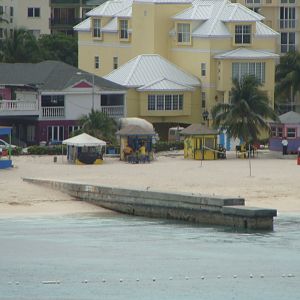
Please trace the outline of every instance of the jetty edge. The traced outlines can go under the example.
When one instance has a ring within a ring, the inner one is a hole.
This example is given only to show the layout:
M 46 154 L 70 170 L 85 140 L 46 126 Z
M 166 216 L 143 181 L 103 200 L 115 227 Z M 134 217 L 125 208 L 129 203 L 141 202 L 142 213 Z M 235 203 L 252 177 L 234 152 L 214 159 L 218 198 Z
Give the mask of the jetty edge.
M 120 188 L 109 186 L 93 185 L 82 183 L 50 180 L 34 178 L 23 178 L 23 181 L 44 186 L 64 192 L 77 199 L 91 203 L 108 209 L 127 214 L 148 217 L 170 219 L 174 219 L 203 224 L 226 226 L 233 227 L 239 229 L 262 230 L 273 230 L 273 217 L 277 216 L 277 210 L 262 208 L 245 206 L 245 199 L 238 197 L 226 197 L 211 195 L 206 195 L 191 193 L 174 193 L 145 189 L 134 189 Z

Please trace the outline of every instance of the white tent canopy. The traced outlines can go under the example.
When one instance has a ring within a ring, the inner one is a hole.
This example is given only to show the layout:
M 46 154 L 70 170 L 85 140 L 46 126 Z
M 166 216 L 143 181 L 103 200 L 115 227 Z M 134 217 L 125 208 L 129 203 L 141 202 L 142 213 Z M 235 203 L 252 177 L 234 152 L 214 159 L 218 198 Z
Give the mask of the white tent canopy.
M 61 143 L 68 145 L 80 147 L 86 146 L 87 147 L 106 146 L 106 142 L 84 133 L 81 134 L 76 136 L 65 140 Z

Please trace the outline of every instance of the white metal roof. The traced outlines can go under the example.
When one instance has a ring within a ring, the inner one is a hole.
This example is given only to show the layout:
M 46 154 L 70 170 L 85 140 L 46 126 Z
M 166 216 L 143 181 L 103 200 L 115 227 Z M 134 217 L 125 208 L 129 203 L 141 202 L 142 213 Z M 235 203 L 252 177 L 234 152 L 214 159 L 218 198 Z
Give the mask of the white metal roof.
M 244 6 L 237 3 L 232 3 L 228 0 L 108 0 L 108 1 L 97 7 L 86 14 L 89 16 L 100 17 L 104 16 L 115 17 L 130 18 L 132 15 L 132 2 L 141 2 L 163 4 L 192 4 L 191 7 L 184 9 L 179 13 L 172 17 L 176 20 L 205 21 L 193 30 L 192 36 L 197 37 L 231 37 L 232 35 L 227 28 L 226 23 L 231 22 L 256 22 L 256 37 L 274 37 L 278 33 L 259 21 L 265 18 Z M 75 30 L 80 31 L 86 31 L 90 30 L 90 20 L 88 19 L 74 27 Z M 115 20 L 104 29 L 108 31 L 113 31 L 117 30 Z
M 174 82 L 178 84 L 190 86 L 200 86 L 200 82 L 197 77 L 194 76 L 181 69 L 177 66 L 164 58 L 156 54 L 143 54 L 145 55 L 140 55 L 134 58 L 110 73 L 104 77 L 104 78 L 127 87 L 142 87 L 154 82 L 159 78 L 163 78 L 170 81 Z
M 258 14 L 244 6 L 240 4 L 236 3 L 227 3 L 222 11 L 220 18 L 223 22 L 247 22 L 260 21 L 264 19 L 263 15 Z
M 102 29 L 103 32 L 117 32 L 118 30 L 118 22 L 117 18 L 113 18 L 112 20 L 105 25 Z
M 100 17 L 103 16 L 114 16 L 125 9 L 129 7 L 131 7 L 133 0 L 110 0 L 103 3 L 103 4 L 93 9 L 87 13 L 85 14 L 88 16 Z
M 263 23 L 261 22 L 257 22 L 256 25 L 256 36 L 264 36 L 262 37 L 268 36 L 272 36 L 279 35 L 279 33 L 275 31 L 274 30 Z
M 72 28 L 76 31 L 90 31 L 91 25 L 91 18 L 88 18 L 86 19 Z
M 182 12 L 179 13 L 173 17 L 173 19 L 178 20 L 205 20 L 210 19 L 213 6 L 211 5 L 203 5 L 200 4 L 196 5 L 191 6 L 193 7 L 188 8 Z
M 279 57 L 279 55 L 269 52 L 261 50 L 253 50 L 245 48 L 240 48 L 233 50 L 220 54 L 217 55 L 213 58 L 220 59 L 241 59 L 241 60 L 245 59 L 249 60 L 254 59 L 270 59 L 270 58 L 274 59 Z
M 65 140 L 61 143 L 68 145 L 79 146 L 88 146 L 92 147 L 101 146 L 105 146 L 106 144 L 106 142 L 84 133 L 81 134 L 76 136 Z
M 165 78 L 161 78 L 157 80 L 156 80 L 153 82 L 149 83 L 149 84 L 139 88 L 138 87 L 138 91 L 190 91 L 194 90 L 194 88 L 190 86 L 185 85 L 169 80 Z

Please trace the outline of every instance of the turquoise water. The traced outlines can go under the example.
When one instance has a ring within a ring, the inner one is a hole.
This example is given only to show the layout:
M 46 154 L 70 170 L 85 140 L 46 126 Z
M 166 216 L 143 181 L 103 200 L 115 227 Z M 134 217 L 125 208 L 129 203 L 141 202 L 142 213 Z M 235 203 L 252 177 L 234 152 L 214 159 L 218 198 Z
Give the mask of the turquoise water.
M 240 299 L 300 299 L 300 215 L 281 215 L 276 219 L 274 232 L 249 233 L 245 232 L 235 232 L 227 228 L 198 226 L 190 224 L 118 215 L 79 215 L 57 217 L 11 218 L 0 218 L 0 300 L 37 299 L 45 300 L 54 299 L 72 300 L 95 299 L 128 299 L 132 300 L 143 299 Z M 58 281 L 60 284 L 45 284 L 46 281 Z

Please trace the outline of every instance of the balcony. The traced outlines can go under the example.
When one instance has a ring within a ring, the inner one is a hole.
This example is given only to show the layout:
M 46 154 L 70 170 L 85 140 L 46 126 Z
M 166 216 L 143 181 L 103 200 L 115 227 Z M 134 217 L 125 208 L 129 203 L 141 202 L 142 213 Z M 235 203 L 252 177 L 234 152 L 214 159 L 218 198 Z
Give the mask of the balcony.
M 3 116 L 16 116 L 20 115 L 21 116 L 30 115 L 34 115 L 38 116 L 39 112 L 38 101 L 30 101 L 10 100 L 0 100 L 0 115 Z
M 42 117 L 45 118 L 51 118 L 49 119 L 57 118 L 61 118 L 65 116 L 65 107 L 61 106 L 57 107 L 42 107 Z
M 123 104 L 120 106 L 101 106 L 101 112 L 102 112 L 108 116 L 114 119 L 118 119 L 124 117 L 124 113 L 125 113 Z
M 51 18 L 53 19 L 49 19 L 49 23 L 50 27 L 72 27 L 76 25 L 82 21 L 82 19 L 80 18 L 73 18 L 69 19 L 63 18 Z

